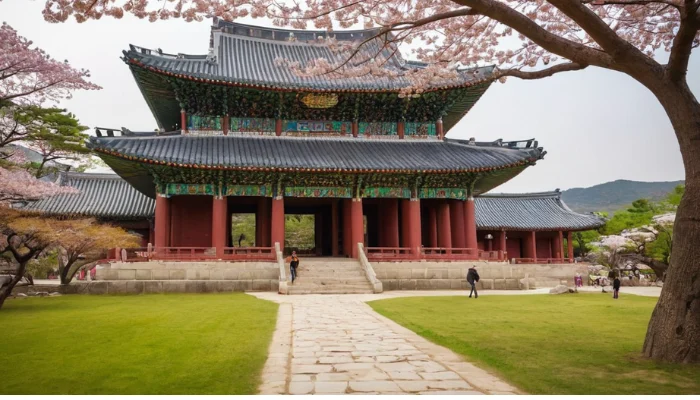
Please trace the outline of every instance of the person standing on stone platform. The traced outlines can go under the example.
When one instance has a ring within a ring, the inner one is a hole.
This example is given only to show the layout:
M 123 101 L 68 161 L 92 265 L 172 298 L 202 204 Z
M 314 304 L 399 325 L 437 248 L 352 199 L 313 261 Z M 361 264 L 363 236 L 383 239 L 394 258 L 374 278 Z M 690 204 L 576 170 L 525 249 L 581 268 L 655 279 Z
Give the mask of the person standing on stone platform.
M 479 280 L 480 278 L 475 265 L 473 265 L 468 271 L 467 276 L 467 280 L 470 285 L 471 285 L 471 289 L 469 297 L 471 298 L 473 293 L 475 296 L 475 298 L 478 298 L 478 294 L 475 284 L 480 281 Z
M 293 283 L 297 276 L 296 271 L 299 264 L 299 259 L 297 256 L 295 251 L 293 251 L 291 256 L 290 263 L 290 272 L 292 280 L 292 284 Z

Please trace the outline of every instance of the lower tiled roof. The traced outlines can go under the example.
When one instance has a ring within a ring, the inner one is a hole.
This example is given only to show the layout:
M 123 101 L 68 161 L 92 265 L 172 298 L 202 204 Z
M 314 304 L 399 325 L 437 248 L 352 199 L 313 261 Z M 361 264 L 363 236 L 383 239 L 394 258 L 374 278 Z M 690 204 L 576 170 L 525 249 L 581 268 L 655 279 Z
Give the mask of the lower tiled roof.
M 51 214 L 73 216 L 85 216 L 105 219 L 126 220 L 136 220 L 154 216 L 155 200 L 144 195 L 135 189 L 131 185 L 115 174 L 64 173 L 61 177 L 61 185 L 75 187 L 80 193 L 70 194 L 65 194 L 49 197 L 30 204 L 24 208 L 28 210 L 41 211 Z
M 598 228 L 604 224 L 604 220 L 593 214 L 583 214 L 577 213 L 568 208 L 561 198 L 561 192 L 555 191 L 553 192 L 517 194 L 486 194 L 475 198 L 475 215 L 478 228 L 499 230 L 503 229 L 516 230 L 584 230 Z
M 542 148 L 507 147 L 495 142 L 487 145 L 478 145 L 459 140 L 432 141 L 424 140 L 379 140 L 324 138 L 298 138 L 255 136 L 246 137 L 234 136 L 182 136 L 165 137 L 107 137 L 91 138 L 89 147 L 99 152 L 133 160 L 166 163 L 184 167 L 201 166 L 230 169 L 256 167 L 299 170 L 324 169 L 332 171 L 432 171 L 436 172 L 481 171 L 509 168 L 533 163 L 544 155 Z

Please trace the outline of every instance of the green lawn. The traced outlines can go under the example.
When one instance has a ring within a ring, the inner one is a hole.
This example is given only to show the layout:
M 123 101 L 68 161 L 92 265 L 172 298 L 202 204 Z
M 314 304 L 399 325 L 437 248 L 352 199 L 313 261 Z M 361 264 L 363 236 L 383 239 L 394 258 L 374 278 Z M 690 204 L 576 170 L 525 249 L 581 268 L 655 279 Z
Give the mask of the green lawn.
M 0 313 L 0 394 L 255 394 L 276 322 L 277 305 L 243 294 L 168 294 L 132 296 L 66 296 L 51 298 L 31 298 L 8 300 Z
M 465 297 L 417 297 L 376 301 L 369 303 L 376 311 L 432 341 L 463 355 L 477 365 L 495 373 L 528 393 L 535 394 L 700 394 L 700 366 L 662 364 L 643 359 L 640 354 L 648 322 L 657 299 L 623 294 L 619 300 L 613 300 L 609 294 L 482 296 L 478 300 Z

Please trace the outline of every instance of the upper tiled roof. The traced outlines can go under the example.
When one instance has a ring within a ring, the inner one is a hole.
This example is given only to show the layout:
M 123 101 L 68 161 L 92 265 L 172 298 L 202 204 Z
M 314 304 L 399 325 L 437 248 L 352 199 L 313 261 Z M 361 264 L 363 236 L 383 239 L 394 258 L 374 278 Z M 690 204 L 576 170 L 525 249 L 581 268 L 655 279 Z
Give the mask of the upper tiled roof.
M 344 78 L 329 75 L 313 76 L 300 76 L 278 60 L 285 60 L 305 66 L 309 61 L 322 58 L 336 64 L 346 60 L 347 55 L 331 50 L 327 44 L 317 41 L 316 37 L 327 37 L 327 31 L 297 31 L 256 27 L 216 20 L 212 28 L 211 55 L 174 55 L 131 45 L 129 51 L 124 52 L 126 62 L 157 71 L 205 79 L 255 86 L 315 90 L 326 90 L 395 91 L 411 85 L 405 77 L 389 78 L 369 75 L 360 77 Z M 381 40 L 375 39 L 363 45 L 362 50 L 356 57 L 357 61 L 375 58 L 376 54 L 383 54 L 388 60 L 382 67 L 398 72 L 425 67 L 423 63 L 407 62 L 390 48 L 381 49 Z M 487 80 L 493 71 L 493 67 L 460 70 L 459 75 L 454 81 L 441 83 L 437 86 L 446 87 L 468 86 Z M 357 31 L 342 31 L 331 33 L 341 40 L 358 42 L 373 36 L 377 30 L 361 30 Z
M 25 206 L 27 210 L 41 211 L 51 214 L 77 216 L 84 216 L 108 219 L 127 219 L 131 220 L 152 217 L 154 212 L 155 201 L 139 192 L 116 174 L 63 173 L 61 177 L 61 185 L 75 187 L 80 193 L 70 194 L 64 194 L 45 198 Z
M 535 147 L 509 147 L 507 143 L 501 142 L 469 144 L 465 141 L 448 139 L 444 141 L 396 140 L 370 140 L 354 138 L 314 138 L 251 136 L 182 136 L 165 137 L 108 137 L 92 138 L 89 146 L 99 152 L 120 156 L 124 158 L 162 163 L 172 163 L 178 166 L 206 166 L 235 169 L 249 167 L 285 169 L 317 169 L 351 171 L 356 172 L 397 170 L 406 172 L 415 171 L 481 171 L 522 166 L 542 158 L 545 152 L 532 141 L 528 142 Z
M 476 218 L 477 226 L 482 229 L 538 230 L 581 230 L 592 229 L 602 226 L 605 222 L 599 217 L 592 214 L 580 214 L 570 210 L 561 198 L 561 191 L 553 192 L 517 194 L 486 194 L 475 198 Z

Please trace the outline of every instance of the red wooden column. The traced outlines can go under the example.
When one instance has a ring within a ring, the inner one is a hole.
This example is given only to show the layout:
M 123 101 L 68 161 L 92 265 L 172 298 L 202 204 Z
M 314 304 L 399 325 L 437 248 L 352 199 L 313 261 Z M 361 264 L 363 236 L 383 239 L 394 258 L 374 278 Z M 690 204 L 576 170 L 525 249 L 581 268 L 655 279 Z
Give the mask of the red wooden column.
M 457 200 L 452 200 L 450 206 L 450 211 L 452 234 L 452 243 L 454 248 L 466 248 L 465 225 L 465 213 L 464 215 L 465 208 L 461 201 Z
M 531 231 L 527 233 L 525 244 L 525 258 L 531 258 L 536 261 L 537 257 L 536 244 L 536 235 L 535 231 Z
M 279 243 L 282 251 L 284 250 L 285 228 L 284 199 L 282 196 L 276 196 L 272 199 L 271 214 L 271 246 L 274 247 L 275 243 Z
M 350 237 L 351 235 L 350 247 L 351 245 L 350 253 L 354 259 L 359 258 L 358 251 L 358 243 L 364 243 L 364 225 L 362 205 L 362 198 L 353 198 L 351 202 L 350 213 L 351 230 Z
M 282 132 L 282 120 L 280 119 L 276 119 L 275 124 L 275 132 L 276 136 L 281 136 Z
M 384 235 L 383 239 L 385 244 L 382 246 L 389 247 L 400 247 L 399 238 L 399 216 L 398 199 L 381 199 L 384 204 L 383 210 L 384 218 L 383 216 L 384 226 L 383 231 Z
M 188 132 L 187 128 L 186 119 L 186 113 L 184 109 L 181 109 L 181 132 Z
M 331 245 L 332 252 L 332 256 L 336 257 L 339 255 L 338 242 L 339 241 L 338 234 L 338 199 L 333 199 L 331 207 L 331 235 L 332 247 Z
M 478 248 L 477 233 L 475 215 L 475 204 L 473 196 L 468 196 L 466 201 L 464 202 L 465 234 L 465 240 L 466 248 L 477 250 Z
M 351 199 L 344 199 L 343 202 L 342 212 L 343 222 L 343 255 L 346 257 L 351 257 L 352 253 L 351 246 L 350 247 L 351 239 Z
M 574 259 L 573 248 L 573 240 L 572 236 L 573 236 L 571 231 L 567 231 L 567 244 L 568 256 L 569 262 L 573 263 Z
M 228 134 L 230 127 L 230 118 L 228 114 L 225 114 L 224 118 L 223 119 L 223 134 L 226 135 Z
M 156 198 L 155 215 L 155 241 L 154 246 L 157 248 L 168 247 L 169 243 L 170 223 L 170 199 L 164 195 L 157 194 Z
M 352 121 L 351 130 L 353 138 L 354 137 L 358 137 L 359 135 L 359 125 L 358 121 Z
M 506 254 L 507 250 L 507 240 L 506 231 L 501 231 L 499 235 L 499 251 L 501 251 L 501 254 Z M 502 258 L 505 259 L 505 257 Z
M 403 121 L 398 121 L 397 126 L 397 132 L 399 139 L 404 139 L 405 137 L 405 122 Z
M 437 211 L 435 205 L 430 205 L 429 210 L 428 221 L 429 247 L 434 247 L 432 248 L 438 247 L 438 240 L 437 217 Z
M 212 247 L 216 247 L 216 255 L 219 260 L 224 257 L 224 247 L 226 247 L 227 221 L 227 198 L 223 196 L 215 196 L 213 200 L 212 217 Z
M 421 259 L 421 231 L 420 199 L 416 198 L 412 198 L 409 200 L 404 200 L 403 206 L 405 210 L 403 214 L 404 218 L 403 222 L 406 227 L 407 236 L 406 247 L 410 247 L 415 259 Z
M 564 259 L 565 257 L 564 250 L 564 246 L 563 231 L 558 231 L 558 245 L 556 251 L 557 251 L 559 252 L 559 256 L 556 258 Z
M 437 210 L 438 228 L 438 246 L 445 248 L 452 248 L 452 239 L 450 219 L 450 204 L 446 201 L 442 201 L 439 205 Z

